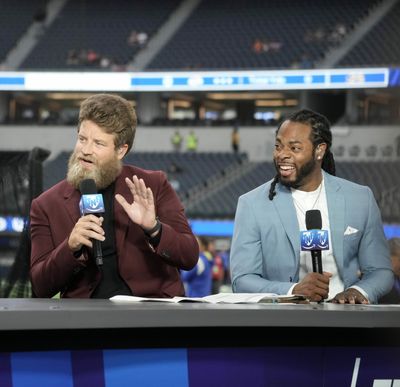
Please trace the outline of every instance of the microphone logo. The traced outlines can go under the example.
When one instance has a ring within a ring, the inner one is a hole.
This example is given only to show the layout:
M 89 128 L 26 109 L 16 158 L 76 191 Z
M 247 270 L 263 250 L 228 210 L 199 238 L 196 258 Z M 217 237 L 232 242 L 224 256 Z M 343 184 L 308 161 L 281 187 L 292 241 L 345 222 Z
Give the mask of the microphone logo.
M 322 250 L 329 249 L 328 236 L 328 232 L 325 230 L 318 230 L 317 232 L 317 236 L 316 241 L 318 248 Z
M 90 214 L 103 213 L 105 212 L 103 198 L 101 194 L 89 194 L 87 195 L 82 195 L 81 199 L 79 204 L 82 216 L 83 215 Z
M 300 233 L 301 251 L 323 250 L 329 250 L 329 241 L 328 230 L 311 229 L 313 230 L 301 231 Z
M 302 247 L 304 244 L 304 247 L 309 249 L 311 250 L 313 246 L 313 233 L 310 231 L 305 231 L 303 235 L 302 236 Z

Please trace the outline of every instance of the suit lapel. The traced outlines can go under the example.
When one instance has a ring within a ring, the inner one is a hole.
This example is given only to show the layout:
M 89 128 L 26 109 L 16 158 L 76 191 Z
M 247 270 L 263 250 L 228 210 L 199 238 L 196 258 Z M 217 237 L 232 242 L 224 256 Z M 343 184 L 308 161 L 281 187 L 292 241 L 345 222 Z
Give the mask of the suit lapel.
M 64 191 L 65 206 L 68 213 L 73 224 L 75 224 L 79 218 L 80 217 L 79 202 L 80 195 L 79 191 L 75 189 L 72 185 L 66 183 L 66 187 Z
M 340 186 L 328 173 L 324 173 L 326 197 L 329 215 L 329 219 L 331 236 L 331 245 L 334 257 L 339 268 L 343 269 L 343 259 L 344 255 L 343 246 L 343 234 L 345 218 L 345 211 L 342 210 L 345 208 L 345 200 L 344 196 L 340 191 Z
M 277 188 L 277 194 L 273 201 L 280 218 L 283 226 L 291 243 L 294 255 L 298 260 L 299 256 L 300 246 L 299 227 L 297 217 L 292 198 L 291 191 L 287 188 L 278 183 Z

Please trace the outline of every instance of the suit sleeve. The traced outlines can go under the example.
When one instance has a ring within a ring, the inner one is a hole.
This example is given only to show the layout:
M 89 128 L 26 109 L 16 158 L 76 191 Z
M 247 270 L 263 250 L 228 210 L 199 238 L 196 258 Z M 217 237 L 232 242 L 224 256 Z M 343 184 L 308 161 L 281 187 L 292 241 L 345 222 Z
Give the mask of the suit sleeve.
M 244 196 L 239 198 L 234 225 L 234 230 L 231 248 L 230 261 L 232 284 L 233 291 L 243 293 L 267 293 L 286 294 L 294 283 L 269 280 L 265 277 L 263 271 L 264 261 L 261 236 L 261 231 L 254 213 L 255 209 L 251 205 L 251 201 Z
M 368 187 L 368 212 L 365 229 L 359 245 L 359 249 L 358 254 L 362 276 L 361 280 L 353 284 L 360 287 L 367 292 L 370 303 L 377 303 L 378 299 L 390 291 L 393 285 L 394 278 L 391 266 L 390 256 L 387 241 L 383 229 L 380 212 L 371 190 Z
M 34 293 L 38 297 L 43 298 L 51 297 L 63 290 L 70 280 L 74 273 L 82 266 L 83 262 L 76 258 L 68 247 L 68 239 L 69 233 L 67 233 L 67 238 L 57 245 L 53 242 L 55 237 L 52 233 L 48 214 L 39 201 L 36 198 L 32 203 L 30 212 L 31 232 L 31 266 L 30 271 L 31 281 Z
M 155 195 L 156 213 L 162 224 L 162 233 L 160 241 L 155 251 L 168 263 L 175 266 L 180 269 L 189 270 L 195 266 L 198 260 L 199 254 L 199 249 L 197 241 L 191 230 L 184 212 L 184 209 L 176 193 L 166 178 L 164 172 L 159 172 L 159 182 L 157 192 L 153 192 Z

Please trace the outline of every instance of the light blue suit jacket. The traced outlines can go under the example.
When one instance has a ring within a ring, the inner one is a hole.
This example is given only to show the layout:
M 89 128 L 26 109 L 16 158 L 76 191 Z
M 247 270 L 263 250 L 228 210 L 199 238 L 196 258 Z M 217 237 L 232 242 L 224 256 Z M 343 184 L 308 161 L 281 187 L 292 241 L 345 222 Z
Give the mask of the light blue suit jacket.
M 276 187 L 276 195 L 272 201 L 267 197 L 272 180 L 239 197 L 236 213 L 230 260 L 233 292 L 268 292 L 280 294 L 286 294 L 294 282 L 299 282 L 300 236 L 299 227 L 290 189 L 278 183 Z M 376 303 L 379 298 L 391 290 L 393 283 L 393 274 L 388 246 L 383 230 L 380 213 L 370 188 L 324 173 L 324 181 L 328 206 L 331 237 L 331 245 L 340 275 L 346 288 L 356 284 L 368 294 L 370 303 Z M 345 236 L 345 231 L 349 226 L 359 231 Z

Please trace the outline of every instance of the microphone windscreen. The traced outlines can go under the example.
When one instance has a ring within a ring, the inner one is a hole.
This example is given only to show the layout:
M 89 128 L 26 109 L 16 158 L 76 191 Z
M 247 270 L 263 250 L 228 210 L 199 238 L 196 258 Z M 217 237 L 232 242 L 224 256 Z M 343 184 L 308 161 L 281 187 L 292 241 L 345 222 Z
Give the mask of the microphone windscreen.
M 86 195 L 95 194 L 97 193 L 97 188 L 94 180 L 92 179 L 85 179 L 83 180 L 82 180 L 79 186 L 79 189 L 82 195 Z
M 322 229 L 322 219 L 320 210 L 314 209 L 306 211 L 306 217 L 305 222 L 306 220 L 306 226 L 307 230 L 318 229 Z

